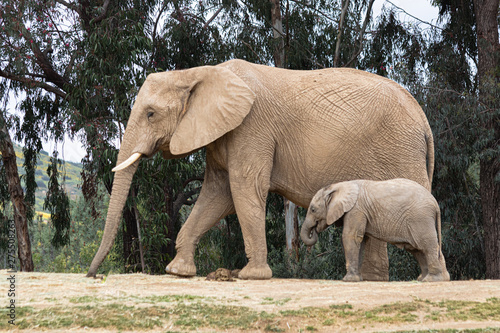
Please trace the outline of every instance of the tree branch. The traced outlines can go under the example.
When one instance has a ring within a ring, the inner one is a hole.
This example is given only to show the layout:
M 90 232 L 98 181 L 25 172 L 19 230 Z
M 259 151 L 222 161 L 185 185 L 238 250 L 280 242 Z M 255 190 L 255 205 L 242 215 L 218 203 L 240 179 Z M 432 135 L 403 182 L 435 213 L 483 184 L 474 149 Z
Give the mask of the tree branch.
M 22 83 L 29 88 L 38 87 L 42 88 L 49 92 L 54 93 L 55 95 L 64 99 L 66 98 L 67 94 L 63 91 L 57 88 L 46 83 L 35 80 L 30 79 L 23 77 L 19 77 L 10 73 L 4 71 L 0 69 L 0 77 L 3 77 L 10 80 Z
M 303 1 L 294 0 L 290 0 L 293 2 L 299 5 L 301 5 L 310 9 L 320 14 L 330 21 L 335 21 L 330 15 L 319 10 L 307 3 Z
M 107 13 L 108 7 L 110 3 L 110 0 L 105 0 L 103 6 L 103 12 L 98 16 L 94 19 L 91 20 L 91 23 L 98 23 L 104 19 L 107 15 Z
M 80 12 L 77 5 L 70 3 L 67 2 L 63 0 L 54 0 L 58 3 L 61 4 L 66 7 L 77 12 L 79 15 L 80 13 Z
M 203 29 L 206 29 L 209 25 L 218 15 L 221 11 L 222 11 L 223 7 L 222 5 L 212 16 L 211 18 L 207 20 L 203 27 Z
M 407 15 L 415 19 L 420 22 L 428 25 L 434 28 L 444 31 L 445 29 L 442 28 L 433 24 L 422 20 L 417 17 L 414 16 L 405 11 L 404 9 L 396 5 L 390 1 L 388 0 L 384 0 L 393 6 Z
M 325 66 L 317 62 L 314 58 L 314 56 L 311 51 L 296 40 L 293 39 L 290 41 L 297 44 L 311 56 L 309 57 L 304 57 L 309 61 L 317 66 L 322 69 L 326 67 Z
M 194 177 L 190 178 L 185 181 L 184 180 L 183 187 L 184 188 L 190 183 L 194 181 L 202 181 L 203 183 L 204 179 L 204 178 L 199 176 L 198 177 Z
M 31 43 L 31 48 L 34 53 L 35 57 L 35 61 L 41 69 L 45 75 L 46 81 L 53 83 L 62 90 L 65 90 L 65 86 L 69 84 L 69 81 L 55 71 L 51 63 L 47 57 L 45 52 L 41 51 L 36 43 L 32 42 L 33 38 L 29 30 L 23 25 L 22 28 L 23 36 L 29 46 Z
M 142 64 L 143 67 L 148 67 L 148 68 L 152 67 L 152 66 L 154 59 L 155 53 L 154 49 L 156 46 L 156 39 L 157 29 L 161 16 L 167 7 L 169 2 L 165 1 L 157 16 L 155 21 L 151 38 L 153 47 L 153 51 L 149 60 L 147 64 Z
M 259 54 L 254 51 L 250 44 L 246 43 L 244 40 L 240 39 L 241 42 L 250 49 L 250 50 L 259 60 L 262 64 L 266 64 L 265 63 L 261 58 Z
M 363 48 L 363 44 L 364 34 L 365 34 L 367 25 L 370 19 L 372 8 L 374 1 L 375 0 L 370 0 L 364 22 L 360 31 L 359 40 L 359 45 L 358 50 L 344 67 L 349 67 L 357 58 L 361 53 Z
M 174 214 L 177 214 L 183 205 L 190 205 L 194 204 L 197 200 L 189 200 L 192 196 L 200 192 L 201 188 L 202 187 L 198 187 L 196 188 L 191 190 L 187 192 L 182 192 L 176 199 L 173 203 L 173 210 Z

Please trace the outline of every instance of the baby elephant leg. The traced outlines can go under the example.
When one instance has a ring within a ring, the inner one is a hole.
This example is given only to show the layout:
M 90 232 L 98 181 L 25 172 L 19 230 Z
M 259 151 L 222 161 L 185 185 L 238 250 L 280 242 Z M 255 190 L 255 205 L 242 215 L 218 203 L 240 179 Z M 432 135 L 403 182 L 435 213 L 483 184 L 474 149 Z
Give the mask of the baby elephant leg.
M 425 254 L 421 251 L 414 249 L 410 249 L 412 250 L 408 250 L 415 258 L 417 261 L 421 269 L 421 273 L 417 279 L 418 281 L 422 281 L 427 275 L 428 273 L 428 269 L 427 262 L 425 256 Z
M 342 281 L 351 282 L 355 282 L 362 281 L 362 278 L 359 272 L 360 262 L 360 256 L 361 246 L 364 236 L 367 221 L 365 217 L 362 213 L 350 212 L 344 218 L 344 224 L 342 238 L 345 255 L 347 272 Z
M 449 281 L 450 277 L 448 272 L 446 268 L 446 264 L 442 253 L 436 241 L 433 245 L 435 245 L 423 250 L 427 262 L 428 268 L 428 274 L 423 277 L 421 281 L 426 282 L 445 281 Z

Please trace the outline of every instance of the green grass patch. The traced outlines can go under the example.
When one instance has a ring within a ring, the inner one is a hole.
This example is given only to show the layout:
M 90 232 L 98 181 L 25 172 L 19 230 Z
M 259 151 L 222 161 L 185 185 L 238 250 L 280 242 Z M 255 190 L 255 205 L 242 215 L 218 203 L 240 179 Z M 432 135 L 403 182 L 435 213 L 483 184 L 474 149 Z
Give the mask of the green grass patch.
M 270 297 L 267 297 L 263 299 L 262 305 L 274 305 L 281 306 L 285 304 L 291 300 L 291 298 L 286 298 L 275 300 L 274 299 Z
M 434 302 L 419 300 L 408 302 L 399 302 L 366 309 L 357 309 L 350 304 L 336 304 L 329 307 L 306 307 L 296 310 L 266 311 L 258 312 L 247 307 L 234 305 L 222 305 L 220 299 L 186 295 L 166 295 L 162 296 L 135 297 L 137 296 L 99 298 L 90 296 L 69 298 L 64 305 L 49 300 L 52 306 L 48 308 L 24 307 L 16 307 L 16 329 L 56 329 L 99 328 L 113 330 L 147 330 L 169 326 L 179 331 L 190 331 L 206 328 L 217 330 L 260 330 L 270 332 L 281 332 L 290 330 L 289 323 L 299 323 L 301 331 L 315 331 L 327 326 L 347 325 L 354 327 L 362 327 L 367 325 L 385 323 L 390 324 L 423 321 L 438 321 L 449 320 L 458 322 L 469 320 L 477 321 L 500 320 L 500 299 L 492 298 L 484 302 L 462 301 L 450 301 Z M 276 300 L 265 299 L 268 304 L 279 306 L 291 299 Z M 12 328 L 7 321 L 0 321 L 0 330 Z M 7 317 L 9 309 L 3 308 L 0 312 L 0 316 Z M 499 329 L 491 328 L 480 332 L 499 332 Z M 435 332 L 462 332 L 464 331 L 443 330 Z M 476 332 L 474 329 L 466 332 Z
M 214 305 L 210 305 L 199 303 L 195 303 L 191 304 L 179 304 L 171 310 L 171 314 L 179 318 L 174 321 L 175 325 L 184 328 L 194 329 L 204 327 L 210 327 L 222 329 L 238 328 L 243 329 L 247 329 L 252 328 L 252 324 L 258 320 L 260 316 L 257 312 L 247 307 Z
M 395 331 L 394 333 L 443 333 L 500 333 L 500 328 L 482 328 L 478 329 L 445 329 L 437 330 L 433 329 L 429 330 L 420 330 L 416 331 L 416 330 L 407 331 L 403 330 L 399 331 Z
M 103 301 L 103 298 L 101 297 L 90 296 L 86 295 L 88 296 L 74 297 L 73 297 L 68 300 L 72 303 L 99 303 Z
M 350 304 L 333 304 L 328 307 L 331 309 L 340 310 L 353 309 L 353 306 Z
M 278 312 L 284 317 L 294 317 L 307 318 L 324 326 L 328 326 L 340 322 L 359 325 L 381 323 L 393 324 L 411 322 L 418 322 L 420 313 L 424 313 L 424 320 L 438 321 L 443 320 L 463 321 L 472 320 L 477 321 L 496 320 L 500 320 L 500 302 L 496 297 L 483 302 L 474 302 L 452 301 L 433 302 L 426 300 L 416 300 L 409 302 L 399 302 L 375 307 L 368 310 L 354 309 L 352 305 L 348 304 L 332 305 L 328 308 L 316 308 L 308 307 L 298 310 L 288 310 Z
M 141 297 L 143 298 L 138 297 L 137 300 L 139 300 L 144 303 L 154 303 L 152 304 L 160 303 L 164 303 L 187 302 L 191 302 L 203 300 L 209 301 L 213 301 L 213 298 L 209 297 L 205 297 L 190 295 L 162 295 L 160 296 L 155 296 Z
M 486 302 L 466 301 L 460 301 L 448 300 L 437 303 L 437 306 L 447 309 L 442 313 L 456 321 L 462 321 L 471 320 L 480 321 L 491 320 L 500 321 L 500 298 L 491 298 L 486 300 Z

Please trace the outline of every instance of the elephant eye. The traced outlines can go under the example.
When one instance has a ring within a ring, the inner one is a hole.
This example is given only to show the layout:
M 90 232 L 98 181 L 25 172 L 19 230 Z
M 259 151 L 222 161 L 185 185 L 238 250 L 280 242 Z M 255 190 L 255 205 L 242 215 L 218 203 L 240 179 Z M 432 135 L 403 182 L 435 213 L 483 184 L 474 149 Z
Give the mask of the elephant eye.
M 148 112 L 147 115 L 148 120 L 152 117 L 154 116 L 154 112 Z
M 311 212 L 314 213 L 316 212 L 316 209 L 313 207 L 311 207 Z

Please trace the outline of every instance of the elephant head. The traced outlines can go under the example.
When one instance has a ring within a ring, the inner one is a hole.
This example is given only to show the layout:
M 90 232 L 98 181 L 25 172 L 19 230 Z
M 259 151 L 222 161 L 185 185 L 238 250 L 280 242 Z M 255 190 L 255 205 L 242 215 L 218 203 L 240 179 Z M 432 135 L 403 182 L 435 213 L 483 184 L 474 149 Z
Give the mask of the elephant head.
M 117 165 L 112 171 L 116 171 L 102 242 L 86 276 L 95 276 L 98 268 L 111 249 L 121 220 L 121 214 L 127 198 L 132 179 L 142 156 L 149 157 L 161 150 L 165 158 L 181 157 L 199 149 L 214 141 L 240 125 L 251 109 L 256 96 L 246 83 L 227 68 L 216 66 L 205 66 L 184 70 L 150 74 L 140 89 L 133 106 L 118 156 Z
M 319 232 L 321 232 L 341 218 L 344 214 L 348 212 L 353 208 L 357 201 L 359 192 L 359 185 L 355 182 L 344 182 L 337 183 L 321 189 L 315 194 L 309 206 L 305 220 L 301 228 L 301 240 L 308 246 L 313 246 L 317 241 Z

